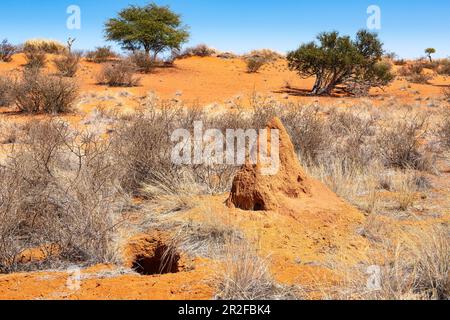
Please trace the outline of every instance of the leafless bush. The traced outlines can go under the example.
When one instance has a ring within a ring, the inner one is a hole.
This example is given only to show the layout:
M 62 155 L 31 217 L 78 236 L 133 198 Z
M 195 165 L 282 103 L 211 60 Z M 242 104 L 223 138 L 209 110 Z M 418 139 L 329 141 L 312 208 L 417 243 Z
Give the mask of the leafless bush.
M 10 106 L 14 101 L 14 82 L 15 82 L 11 77 L 7 76 L 0 76 L 0 106 Z
M 10 62 L 12 60 L 12 56 L 17 52 L 17 50 L 16 46 L 13 45 L 8 42 L 7 39 L 5 39 L 1 42 L 0 43 L 0 61 L 6 62 Z
M 57 121 L 49 121 L 31 125 L 22 147 L 16 150 L 5 165 L 0 170 L 0 216 L 2 220 L 0 227 L 0 272 L 9 272 L 27 267 L 20 264 L 18 258 L 24 250 L 34 248 L 44 250 L 48 247 L 58 247 L 58 256 L 49 255 L 41 262 L 43 266 L 56 259 L 70 263 L 97 263 L 113 261 L 115 253 L 112 249 L 115 228 L 120 221 L 116 214 L 122 210 L 126 200 L 118 184 L 117 170 L 110 156 L 109 144 L 91 135 L 72 132 L 65 123 Z
M 267 62 L 267 60 L 265 58 L 256 56 L 249 56 L 251 57 L 247 57 L 245 60 L 247 67 L 247 72 L 250 73 L 257 73 Z
M 216 54 L 216 50 L 213 49 L 204 44 L 200 44 L 194 47 L 186 48 L 181 55 L 181 57 L 191 57 L 195 56 L 202 57 L 208 57 L 213 55 Z
M 438 129 L 438 136 L 440 141 L 444 147 L 449 148 L 450 148 L 450 111 L 447 110 L 443 112 L 442 117 L 442 121 Z
M 431 170 L 433 166 L 433 160 L 426 156 L 420 141 L 424 138 L 427 131 L 427 118 L 421 115 L 417 115 L 410 118 L 408 115 L 388 128 L 382 128 L 378 138 L 378 144 L 382 160 L 387 167 L 393 167 L 405 169 Z
M 103 63 L 111 60 L 117 58 L 117 54 L 113 51 L 112 50 L 110 46 L 106 46 L 104 47 L 98 47 L 93 51 L 91 51 L 87 52 L 85 56 L 87 61 L 97 63 Z
M 57 58 L 53 61 L 60 75 L 64 77 L 74 77 L 76 74 L 79 67 L 79 64 L 81 56 L 79 54 L 71 53 L 67 53 L 62 56 Z
M 437 69 L 437 71 L 439 74 L 449 76 L 450 74 L 450 58 L 446 59 L 444 59 L 440 61 L 439 60 L 439 65 Z
M 40 69 L 45 67 L 47 60 L 45 51 L 35 50 L 26 50 L 25 53 L 26 60 L 27 62 L 25 66 L 28 69 Z
M 136 67 L 128 61 L 123 60 L 104 65 L 98 77 L 98 82 L 112 87 L 131 87 L 139 85 L 140 80 L 135 74 L 136 70 L 137 72 Z
M 444 88 L 443 91 L 444 96 L 449 102 L 450 100 L 450 87 L 446 88 Z
M 40 73 L 37 69 L 25 71 L 21 78 L 15 86 L 14 93 L 16 104 L 20 111 L 31 113 L 45 112 L 46 113 L 62 113 L 71 111 L 74 103 L 78 95 L 78 85 L 71 80 L 56 76 L 51 76 Z
M 134 115 L 127 117 L 126 121 L 117 124 L 114 129 L 113 140 L 118 162 L 125 173 L 122 185 L 129 192 L 142 195 L 142 187 L 157 186 L 173 193 L 179 192 L 187 185 L 198 185 L 199 192 L 214 194 L 229 191 L 233 177 L 237 169 L 235 166 L 223 164 L 211 166 L 206 163 L 183 166 L 174 164 L 171 159 L 172 150 L 174 143 L 170 138 L 174 131 L 181 128 L 191 131 L 194 127 L 194 121 L 203 121 L 205 131 L 210 127 L 219 129 L 223 126 L 232 125 L 231 122 L 223 123 L 230 117 L 209 117 L 199 109 L 190 107 L 186 109 L 182 106 L 171 101 L 160 100 L 150 96 L 139 106 L 139 112 Z
M 425 72 L 423 63 L 417 62 L 414 63 L 403 67 L 399 70 L 399 75 L 404 77 L 409 81 L 415 83 L 424 84 L 428 83 L 429 80 L 433 77 Z
M 397 59 L 399 60 L 394 60 L 394 65 L 399 66 L 403 66 L 407 64 L 407 61 L 403 59 Z
M 67 52 L 67 48 L 64 45 L 57 41 L 48 39 L 32 39 L 26 41 L 23 46 L 23 50 L 26 52 L 31 51 L 40 52 L 44 52 L 50 54 L 61 54 Z
M 309 162 L 314 162 L 318 160 L 319 155 L 327 146 L 331 138 L 331 131 L 330 131 L 326 121 L 321 117 L 317 108 L 312 107 L 296 108 L 288 113 L 283 120 L 288 129 L 296 150 L 298 150 L 302 159 Z
M 136 66 L 139 72 L 146 73 L 150 73 L 155 67 L 155 63 L 150 56 L 146 53 L 142 51 L 136 51 L 129 55 L 128 59 Z
M 262 59 L 268 63 L 284 58 L 283 55 L 279 53 L 269 49 L 261 49 L 257 50 L 253 50 L 245 56 L 249 57 L 253 57 L 260 58 Z
M 174 179 L 177 170 L 172 163 L 170 158 L 172 145 L 170 139 L 171 134 L 176 128 L 181 110 L 169 105 L 161 106 L 150 97 L 143 103 L 141 112 L 129 119 L 129 121 L 118 123 L 114 131 L 113 139 L 114 153 L 117 157 L 117 160 L 124 172 L 122 186 L 128 191 L 134 193 L 139 193 L 143 183 L 150 183 L 152 179 L 158 178 L 158 174 L 163 174 Z

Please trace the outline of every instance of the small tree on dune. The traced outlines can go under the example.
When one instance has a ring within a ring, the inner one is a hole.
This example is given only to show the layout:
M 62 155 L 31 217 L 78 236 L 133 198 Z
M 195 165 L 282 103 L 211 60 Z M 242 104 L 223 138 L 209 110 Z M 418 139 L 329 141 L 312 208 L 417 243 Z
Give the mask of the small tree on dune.
M 390 66 L 382 62 L 383 50 L 382 45 L 377 35 L 364 30 L 358 32 L 355 41 L 347 36 L 340 36 L 338 32 L 321 33 L 317 38 L 319 42 L 312 42 L 302 45 L 295 51 L 290 52 L 287 57 L 290 69 L 298 72 L 301 77 L 306 78 L 315 76 L 316 80 L 312 90 L 311 94 L 316 95 L 329 95 L 339 84 L 346 92 L 351 92 L 355 86 L 364 86 L 366 92 L 373 87 L 381 87 L 390 83 L 395 78 L 390 71 Z
M 426 49 L 425 50 L 425 54 L 426 52 L 428 59 L 429 57 L 430 62 L 434 61 L 432 59 L 432 54 L 435 54 L 436 53 L 436 49 L 432 48 L 428 48 Z
M 182 44 L 188 41 L 189 35 L 186 27 L 182 25 L 181 16 L 171 11 L 168 6 L 159 6 L 155 4 L 149 4 L 143 7 L 135 6 L 131 6 L 120 11 L 117 18 L 109 19 L 105 25 L 106 40 L 115 41 L 121 44 L 124 49 L 133 51 L 140 50 L 144 50 L 148 56 L 151 56 L 153 60 L 156 60 L 157 55 L 167 50 L 180 49 Z

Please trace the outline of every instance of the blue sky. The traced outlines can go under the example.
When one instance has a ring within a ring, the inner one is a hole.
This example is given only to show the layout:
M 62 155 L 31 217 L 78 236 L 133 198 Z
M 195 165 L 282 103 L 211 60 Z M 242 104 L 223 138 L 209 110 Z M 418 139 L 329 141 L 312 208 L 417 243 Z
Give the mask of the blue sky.
M 307 0 L 174 0 L 155 0 L 159 4 L 170 5 L 173 10 L 181 14 L 185 23 L 190 26 L 191 37 L 190 44 L 205 43 L 215 48 L 242 53 L 252 49 L 270 48 L 283 52 L 297 48 L 300 43 L 310 41 L 321 31 L 337 30 L 345 34 L 354 34 L 358 29 L 365 28 L 368 16 L 366 12 L 369 5 L 378 5 L 381 9 L 381 28 L 378 32 L 388 51 L 393 51 L 402 57 L 411 58 L 422 56 L 425 48 L 431 46 L 437 49 L 439 57 L 450 56 L 450 0 L 430 0 L 426 1 L 412 0 Z M 0 0 L 0 39 L 7 38 L 12 42 L 19 43 L 31 38 L 49 38 L 64 41 L 70 36 L 78 38 L 75 45 L 78 49 L 89 49 L 106 43 L 103 38 L 103 23 L 129 4 L 145 4 L 149 1 L 133 0 Z M 81 9 L 81 30 L 67 30 L 66 21 L 69 16 L 66 12 L 68 5 L 78 5 Z

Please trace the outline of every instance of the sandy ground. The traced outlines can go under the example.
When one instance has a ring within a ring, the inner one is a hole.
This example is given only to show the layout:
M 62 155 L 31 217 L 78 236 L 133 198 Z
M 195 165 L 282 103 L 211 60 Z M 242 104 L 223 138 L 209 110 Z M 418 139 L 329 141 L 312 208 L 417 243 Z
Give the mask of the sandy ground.
M 280 60 L 263 68 L 258 74 L 247 74 L 245 64 L 241 59 L 195 58 L 178 60 L 173 68 L 162 68 L 149 75 L 141 75 L 141 85 L 134 88 L 110 88 L 96 84 L 96 75 L 102 66 L 84 61 L 77 79 L 80 84 L 82 97 L 76 113 L 63 117 L 78 126 L 80 119 L 100 105 L 133 109 L 135 98 L 153 92 L 163 98 L 171 99 L 179 95 L 185 102 L 200 105 L 227 104 L 230 99 L 240 96 L 245 100 L 254 93 L 266 95 L 285 101 L 331 105 L 354 105 L 369 100 L 376 106 L 383 104 L 410 104 L 426 108 L 434 100 L 442 100 L 441 88 L 450 86 L 450 79 L 438 76 L 427 85 L 409 84 L 403 80 L 397 80 L 383 91 L 377 89 L 371 92 L 371 97 L 360 99 L 344 97 L 308 97 L 304 92 L 312 87 L 313 79 L 300 79 L 296 73 L 288 70 L 285 61 Z M 329 256 L 337 257 L 344 263 L 351 265 L 367 262 L 367 253 L 370 248 L 366 239 L 356 234 L 355 230 L 360 226 L 364 218 L 361 213 L 347 205 L 328 207 L 325 200 L 322 208 L 296 208 L 304 215 L 292 216 L 274 213 L 250 213 L 228 208 L 223 204 L 227 195 L 195 199 L 197 207 L 185 213 L 185 219 L 201 221 L 205 207 L 217 213 L 219 219 L 244 230 L 247 237 L 258 243 L 262 254 L 270 256 L 270 267 L 275 279 L 285 284 L 308 285 L 314 283 L 332 284 L 340 277 L 328 268 Z M 122 270 L 112 266 L 97 266 L 82 271 L 81 287 L 74 290 L 68 288 L 67 283 L 70 279 L 70 274 L 59 271 L 36 272 L 0 276 L 0 299 L 211 299 L 213 295 L 211 280 L 217 269 L 217 262 L 207 260 L 195 261 L 193 270 L 157 276 L 142 276 L 128 271 L 121 274 Z M 433 178 L 436 187 L 423 204 L 431 209 L 438 203 L 448 208 L 450 191 L 449 164 L 443 163 L 441 176 Z M 26 116 L 14 113 L 12 109 L 0 108 L 0 120 L 17 122 L 38 120 L 47 117 L 42 115 Z M 11 63 L 0 63 L 0 74 L 17 73 L 24 63 L 24 56 L 16 55 Z M 449 222 L 450 212 L 443 212 L 439 222 Z M 394 226 L 403 223 L 391 221 Z M 123 92 L 131 93 L 131 97 L 123 94 Z

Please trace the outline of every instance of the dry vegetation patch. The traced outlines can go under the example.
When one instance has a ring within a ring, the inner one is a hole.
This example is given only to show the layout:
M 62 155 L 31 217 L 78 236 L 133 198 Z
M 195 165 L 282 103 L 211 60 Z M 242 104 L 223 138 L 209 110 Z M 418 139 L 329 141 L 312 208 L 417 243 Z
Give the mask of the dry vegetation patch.
M 58 121 L 38 122 L 30 126 L 26 135 L 7 161 L 0 168 L 1 181 L 0 194 L 0 214 L 2 221 L 0 228 L 0 272 L 8 272 L 31 267 L 18 262 L 18 257 L 27 249 L 57 245 L 60 253 L 56 258 L 51 254 L 31 268 L 48 267 L 55 263 L 98 263 L 112 261 L 116 258 L 117 252 L 114 243 L 116 226 L 121 220 L 118 215 L 127 203 L 118 183 L 118 171 L 109 153 L 110 144 L 88 133 L 77 133 L 72 131 L 66 123 Z
M 103 84 L 112 87 L 131 87 L 139 85 L 140 79 L 135 74 L 137 71 L 137 67 L 128 61 L 124 60 L 120 60 L 115 62 L 104 65 L 98 77 L 99 84 Z

